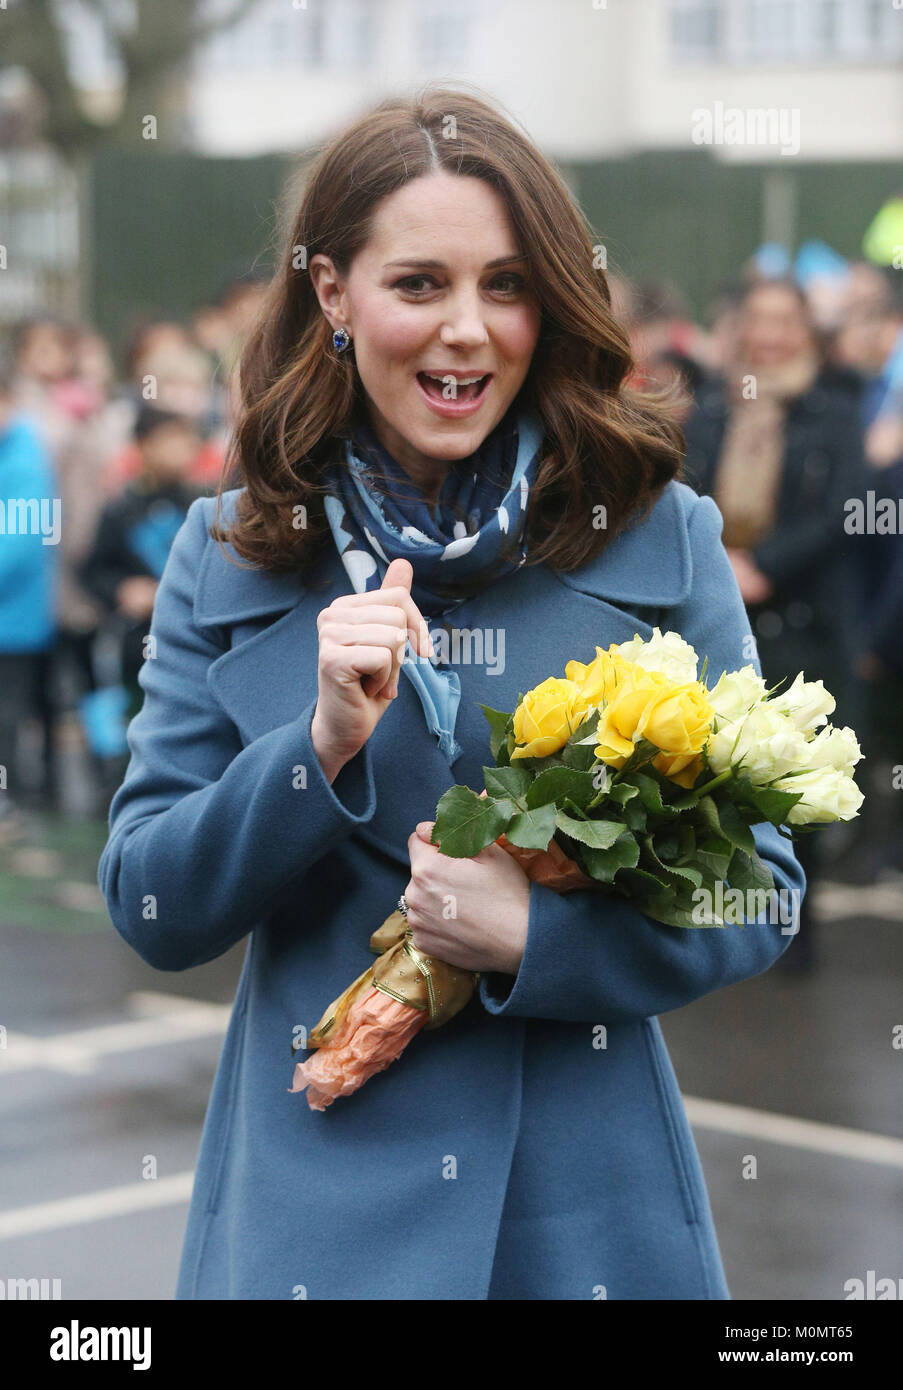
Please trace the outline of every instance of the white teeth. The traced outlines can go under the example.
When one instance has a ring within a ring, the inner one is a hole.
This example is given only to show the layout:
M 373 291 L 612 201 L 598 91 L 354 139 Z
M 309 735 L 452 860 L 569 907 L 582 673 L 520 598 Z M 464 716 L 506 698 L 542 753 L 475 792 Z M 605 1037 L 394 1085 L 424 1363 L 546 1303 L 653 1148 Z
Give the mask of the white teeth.
M 476 383 L 483 380 L 483 376 L 478 376 L 467 378 L 455 379 L 452 373 L 448 374 L 458 387 Z M 434 381 L 444 385 L 447 377 L 439 377 L 427 372 L 421 373 Z

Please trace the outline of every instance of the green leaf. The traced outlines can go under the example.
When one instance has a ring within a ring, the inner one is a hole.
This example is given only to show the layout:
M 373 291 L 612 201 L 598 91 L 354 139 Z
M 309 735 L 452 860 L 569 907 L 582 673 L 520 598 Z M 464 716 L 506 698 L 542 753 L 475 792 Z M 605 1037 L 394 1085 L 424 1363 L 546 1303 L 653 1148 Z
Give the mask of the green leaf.
M 637 797 L 626 804 L 623 811 L 625 823 L 634 832 L 644 831 L 647 827 L 647 813 L 641 798 Z
M 656 876 L 660 873 L 679 890 L 689 884 L 695 887 L 702 886 L 703 876 L 700 870 L 689 866 L 681 866 L 664 862 L 658 852 L 652 836 L 647 835 L 643 839 L 644 850 L 650 861 L 652 870 Z
M 763 861 L 755 850 L 750 854 L 738 848 L 734 853 L 725 876 L 731 888 L 737 888 L 743 891 L 754 890 L 769 890 L 774 888 L 774 879 L 771 871 Z
M 677 858 L 679 854 L 679 836 L 676 828 L 672 831 L 660 830 L 655 833 L 654 841 L 656 852 L 662 860 L 669 863 Z
M 556 811 L 552 803 L 515 814 L 504 833 L 513 844 L 524 849 L 547 849 L 554 834 L 556 823 Z
M 582 771 L 590 771 L 598 765 L 595 755 L 593 744 L 577 744 L 569 742 L 561 749 L 561 760 L 564 765 Z
M 696 856 L 704 867 L 708 867 L 716 878 L 724 880 L 727 876 L 728 866 L 735 851 L 733 846 L 726 838 L 719 836 L 710 836 L 697 845 Z
M 712 795 L 706 795 L 698 799 L 696 810 L 696 818 L 703 826 L 715 836 L 723 838 L 718 807 Z
M 512 764 L 500 767 L 485 766 L 482 768 L 487 794 L 494 799 L 507 798 L 517 799 L 525 795 L 533 780 L 531 772 L 522 766 L 520 760 Z
M 633 867 L 624 867 L 618 881 L 622 887 L 629 890 L 630 897 L 635 901 L 641 898 L 661 896 L 671 901 L 676 897 L 673 885 L 660 878 L 645 868 Z
M 697 928 L 723 926 L 723 922 L 702 902 L 696 907 L 654 899 L 638 899 L 636 905 L 643 914 L 665 925 L 686 928 Z
M 544 770 L 535 777 L 526 793 L 526 803 L 529 808 L 560 802 L 567 796 L 583 810 L 595 794 L 592 773 L 561 765 Z
M 647 811 L 663 819 L 668 820 L 674 819 L 678 813 L 668 804 L 663 802 L 660 787 L 653 777 L 641 772 L 634 772 L 629 779 L 637 784 L 642 801 Z
M 490 750 L 493 758 L 497 760 L 499 749 L 506 745 L 508 728 L 512 715 L 506 712 L 496 710 L 486 705 L 480 704 L 481 708 L 490 725 Z
M 598 850 L 607 850 L 624 834 L 625 826 L 621 821 L 592 820 L 580 820 L 560 810 L 555 815 L 555 823 L 563 832 L 582 844 Z
M 587 873 L 596 880 L 610 883 L 621 868 L 634 868 L 639 861 L 639 847 L 633 835 L 628 832 L 620 837 L 609 849 L 599 849 L 584 847 L 581 852 L 583 863 Z
M 570 734 L 566 746 L 573 746 L 595 734 L 600 716 L 598 709 L 593 709 L 587 718 Z M 598 741 L 593 737 L 593 745 Z
M 678 850 L 677 861 L 682 864 L 695 859 L 696 847 L 696 833 L 695 828 L 688 820 L 680 819 L 678 823 Z
M 735 805 L 730 801 L 725 801 L 718 806 L 719 818 L 722 834 L 734 845 L 748 852 L 755 852 L 755 842 L 751 829 Z
M 762 818 L 777 826 L 783 824 L 790 809 L 801 799 L 803 794 L 779 790 L 772 788 L 755 786 L 745 774 L 735 779 L 738 799 L 751 805 L 757 810 Z
M 481 797 L 470 788 L 456 785 L 448 789 L 439 800 L 431 841 L 438 844 L 441 852 L 451 857 L 473 857 L 505 831 L 516 809 L 512 801 Z

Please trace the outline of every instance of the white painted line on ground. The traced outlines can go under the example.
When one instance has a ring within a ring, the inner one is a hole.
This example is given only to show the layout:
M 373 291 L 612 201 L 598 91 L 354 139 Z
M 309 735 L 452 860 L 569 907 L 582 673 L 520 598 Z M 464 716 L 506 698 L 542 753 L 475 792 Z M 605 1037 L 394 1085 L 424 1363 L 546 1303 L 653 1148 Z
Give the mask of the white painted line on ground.
M 231 1013 L 231 1005 L 218 1005 L 171 995 L 156 995 L 152 992 L 137 992 L 127 1000 L 142 1017 L 124 1022 L 42 1037 L 14 1032 L 7 1034 L 7 1047 L 0 1050 L 0 1074 L 39 1068 L 73 1074 L 85 1074 L 94 1071 L 98 1060 L 106 1055 L 143 1049 L 196 1038 L 224 1033 Z
M 149 1180 L 0 1212 L 0 1240 L 87 1223 L 189 1201 L 194 1175 L 189 1171 L 165 1178 Z
M 877 884 L 857 886 L 830 881 L 821 881 L 813 892 L 813 899 L 818 920 L 851 919 L 868 916 L 894 920 L 903 920 L 903 893 L 899 887 L 892 884 Z
M 903 1169 L 903 1139 L 873 1133 L 735 1105 L 688 1096 L 684 1098 L 688 1119 L 694 1127 L 747 1137 L 829 1155 Z
M 847 1159 L 903 1168 L 903 1140 L 695 1097 L 684 1098 L 690 1123 L 698 1128 L 732 1134 Z M 0 1240 L 123 1216 L 135 1212 L 189 1201 L 194 1173 L 187 1171 L 167 1178 L 145 1181 L 0 1212 Z

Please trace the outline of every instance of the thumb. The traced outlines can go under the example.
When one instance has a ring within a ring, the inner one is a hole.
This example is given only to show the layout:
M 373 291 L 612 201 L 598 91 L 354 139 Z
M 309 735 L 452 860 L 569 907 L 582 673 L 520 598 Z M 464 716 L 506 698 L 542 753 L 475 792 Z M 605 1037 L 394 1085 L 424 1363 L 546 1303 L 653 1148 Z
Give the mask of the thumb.
M 394 587 L 400 585 L 404 587 L 410 592 L 413 576 L 413 567 L 410 561 L 400 557 L 391 560 L 387 568 L 380 588 Z

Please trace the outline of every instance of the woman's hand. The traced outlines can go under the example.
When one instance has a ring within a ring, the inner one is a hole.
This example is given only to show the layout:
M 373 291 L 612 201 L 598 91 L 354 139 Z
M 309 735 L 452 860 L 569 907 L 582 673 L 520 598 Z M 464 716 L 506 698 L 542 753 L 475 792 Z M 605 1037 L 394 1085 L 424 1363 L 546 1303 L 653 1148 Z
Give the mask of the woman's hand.
M 399 558 L 389 564 L 380 590 L 341 596 L 319 613 L 318 699 L 311 726 L 313 746 L 329 782 L 364 745 L 398 691 L 399 674 L 409 633 L 413 648 L 424 656 L 432 655 L 433 648 L 427 626 L 410 593 L 414 570 L 409 561 Z
M 748 604 L 760 603 L 768 599 L 773 591 L 772 581 L 757 567 L 748 549 L 726 548 L 744 602 Z
M 421 821 L 409 837 L 408 844 L 412 875 L 404 891 L 413 943 L 423 954 L 472 971 L 517 974 L 526 942 L 530 899 L 530 880 L 513 857 L 497 844 L 489 845 L 473 858 L 455 858 L 444 855 L 430 841 L 434 821 Z

